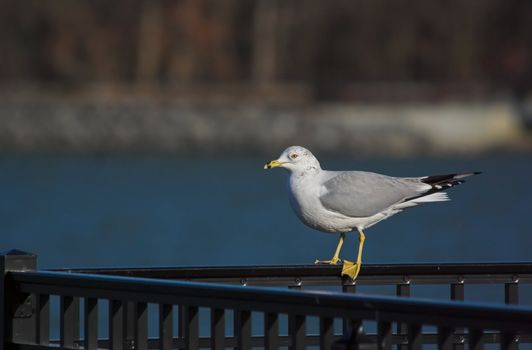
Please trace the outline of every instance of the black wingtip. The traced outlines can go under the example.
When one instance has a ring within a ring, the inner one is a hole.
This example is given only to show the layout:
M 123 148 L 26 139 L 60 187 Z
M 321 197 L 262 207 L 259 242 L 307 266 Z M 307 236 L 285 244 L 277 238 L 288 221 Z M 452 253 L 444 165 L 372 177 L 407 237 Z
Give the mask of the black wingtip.
M 427 176 L 420 181 L 429 184 L 433 186 L 438 185 L 450 185 L 454 186 L 465 182 L 464 178 L 475 175 L 481 174 L 480 170 L 479 171 L 471 172 L 457 173 L 442 175 Z
M 471 176 L 482 174 L 482 172 L 480 171 L 472 171 L 474 172 L 460 173 L 456 174 L 455 177 L 457 179 L 459 179 Z
M 453 178 L 456 179 L 460 179 L 471 176 L 478 175 L 482 173 L 481 171 L 475 171 L 471 172 L 459 173 L 454 174 Z

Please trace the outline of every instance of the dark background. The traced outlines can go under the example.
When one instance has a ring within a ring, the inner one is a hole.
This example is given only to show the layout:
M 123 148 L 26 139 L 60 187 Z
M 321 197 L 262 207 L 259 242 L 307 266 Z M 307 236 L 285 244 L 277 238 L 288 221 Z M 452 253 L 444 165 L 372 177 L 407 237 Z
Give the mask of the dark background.
M 133 0 L 103 1 L 3 1 L 0 5 L 0 78 L 4 86 L 17 82 L 61 85 L 74 89 L 97 83 L 141 87 L 201 86 L 210 91 L 220 89 L 226 84 L 246 85 L 242 88 L 260 94 L 260 88 L 297 83 L 311 90 L 311 99 L 322 100 L 398 99 L 405 96 L 422 98 L 465 97 L 490 97 L 503 90 L 520 95 L 528 92 L 532 77 L 532 4 L 527 0 L 443 1 L 325 1 L 212 0 L 150 1 Z M 363 87 L 388 84 L 380 93 Z M 423 88 L 416 89 L 416 84 L 429 84 L 430 93 Z

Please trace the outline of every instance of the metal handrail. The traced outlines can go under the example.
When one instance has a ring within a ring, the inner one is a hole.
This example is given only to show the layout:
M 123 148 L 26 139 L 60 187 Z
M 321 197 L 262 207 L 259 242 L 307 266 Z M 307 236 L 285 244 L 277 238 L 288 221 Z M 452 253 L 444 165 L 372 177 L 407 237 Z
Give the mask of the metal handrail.
M 169 281 L 142 278 L 118 277 L 61 272 L 40 271 L 36 272 L 9 272 L 13 290 L 20 293 L 35 294 L 60 295 L 115 300 L 124 300 L 147 303 L 192 305 L 200 307 L 223 308 L 327 317 L 356 318 L 379 321 L 410 322 L 449 327 L 469 327 L 477 329 L 490 329 L 506 331 L 529 331 L 532 327 L 532 307 L 502 306 L 492 304 L 466 303 L 374 296 L 362 296 L 353 294 L 316 291 L 299 291 L 250 287 L 243 288 L 234 286 L 195 282 Z
M 70 272 L 120 276 L 198 281 L 255 285 L 337 285 L 341 284 L 352 285 L 352 281 L 340 277 L 341 267 L 326 265 L 281 265 L 277 266 L 238 266 L 216 267 L 187 267 L 131 268 L 92 268 L 56 269 L 51 271 L 65 271 Z M 423 284 L 478 283 L 505 283 L 532 282 L 532 263 L 469 263 L 459 264 L 453 263 L 431 264 L 367 264 L 363 266 L 356 282 L 357 285 L 392 284 L 410 283 Z
M 532 343 L 532 308 L 526 306 L 456 302 L 464 299 L 465 284 L 504 284 L 504 304 L 518 304 L 520 284 L 532 282 L 532 263 L 479 264 L 365 265 L 356 282 L 340 278 L 340 266 L 290 266 L 121 268 L 36 270 L 36 256 L 16 251 L 0 256 L 0 267 L 4 272 L 4 279 L 0 281 L 0 291 L 6 296 L 0 300 L 5 328 L 0 326 L 0 343 L 19 349 L 70 349 L 81 345 L 90 350 L 105 347 L 116 349 L 125 348 L 146 349 L 150 347 L 195 349 L 203 345 L 219 350 L 231 345 L 241 350 L 263 345 L 265 349 L 276 349 L 280 346 L 288 346 L 292 349 L 303 349 L 308 345 L 317 345 L 328 350 L 332 345 L 346 341 L 372 349 L 391 350 L 393 344 L 415 350 L 420 350 L 422 344 L 435 344 L 446 350 L 467 342 L 471 348 L 480 349 L 484 343 L 499 343 L 502 349 L 515 350 L 519 342 Z M 447 284 L 451 301 L 409 298 L 412 284 Z M 353 293 L 359 285 L 395 285 L 397 297 L 373 296 Z M 157 338 L 148 338 L 148 313 L 148 304 L 158 304 L 159 334 Z M 50 340 L 51 309 L 59 306 L 59 340 Z M 104 300 L 108 306 L 103 322 L 109 326 L 109 336 L 103 339 L 97 335 L 102 321 L 98 314 Z M 318 334 L 306 334 L 305 326 L 310 316 L 319 318 Z M 301 288 L 312 285 L 341 286 L 342 293 Z M 257 312 L 262 314 L 263 334 L 253 334 L 251 325 L 257 321 Z M 233 318 L 234 334 L 227 334 L 225 326 L 226 310 Z M 211 324 L 210 336 L 200 336 L 200 319 Z M 373 321 L 377 327 L 368 334 L 360 333 L 364 321 Z M 287 315 L 288 333 L 280 332 L 281 315 Z M 178 334 L 173 333 L 173 317 L 179 318 Z M 208 319 L 200 315 L 200 308 L 210 309 Z M 343 322 L 339 333 L 334 321 L 340 318 Z M 435 330 L 422 329 L 424 325 L 438 326 Z M 260 288 L 256 286 L 275 286 L 284 288 Z M 80 337 L 80 325 L 84 326 L 84 335 Z M 51 301 L 59 297 L 59 305 Z

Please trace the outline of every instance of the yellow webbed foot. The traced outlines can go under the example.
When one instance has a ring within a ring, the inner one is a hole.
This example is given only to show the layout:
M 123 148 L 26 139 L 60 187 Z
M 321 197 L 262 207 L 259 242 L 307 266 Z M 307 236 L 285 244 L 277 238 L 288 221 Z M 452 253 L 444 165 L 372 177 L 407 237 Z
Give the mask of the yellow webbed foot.
M 342 272 L 342 276 L 346 275 L 348 276 L 354 281 L 357 277 L 360 271 L 360 269 L 361 263 L 355 263 L 348 261 L 344 260 L 343 263 Z
M 328 260 L 322 260 L 316 259 L 314 263 L 315 264 L 322 264 L 335 265 L 339 262 L 341 262 L 340 258 L 334 257 L 332 259 Z

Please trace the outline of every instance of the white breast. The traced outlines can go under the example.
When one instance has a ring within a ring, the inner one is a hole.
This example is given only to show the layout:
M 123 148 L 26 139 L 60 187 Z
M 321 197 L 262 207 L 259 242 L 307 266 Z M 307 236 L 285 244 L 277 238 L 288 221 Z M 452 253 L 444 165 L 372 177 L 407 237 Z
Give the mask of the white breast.
M 352 230 L 352 228 L 347 228 L 343 223 L 339 225 L 339 219 L 345 218 L 343 215 L 326 210 L 321 204 L 320 197 L 321 186 L 315 186 L 312 182 L 320 180 L 310 176 L 305 178 L 296 178 L 290 177 L 289 184 L 289 197 L 291 206 L 298 217 L 305 225 L 318 230 L 326 232 L 347 232 Z

